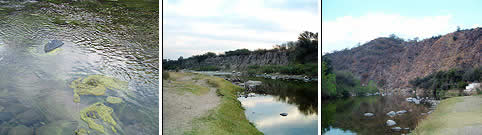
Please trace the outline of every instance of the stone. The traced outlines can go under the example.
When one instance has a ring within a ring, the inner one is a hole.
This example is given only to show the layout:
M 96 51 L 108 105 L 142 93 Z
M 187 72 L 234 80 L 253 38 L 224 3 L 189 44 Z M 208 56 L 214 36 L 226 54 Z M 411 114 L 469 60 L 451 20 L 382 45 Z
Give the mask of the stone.
M 402 128 L 398 127 L 395 127 L 391 128 L 392 130 L 398 132 L 399 130 L 400 132 Z
M 372 113 L 365 113 L 364 116 L 369 117 L 371 117 L 375 115 Z
M 416 104 L 420 104 L 420 100 L 415 99 L 412 101 Z
M 387 120 L 386 125 L 388 126 L 392 126 L 396 125 L 396 122 L 392 120 Z
M 287 116 L 289 114 L 287 113 L 282 113 L 279 115 L 283 116 Z
M 16 120 L 20 123 L 24 125 L 32 125 L 41 121 L 42 119 L 41 115 L 38 114 L 41 114 L 37 112 L 33 109 L 30 109 L 26 111 L 17 115 L 16 118 Z
M 34 133 L 32 128 L 27 127 L 23 125 L 19 125 L 15 127 L 10 129 L 8 132 L 8 135 L 33 135 Z
M 64 43 L 62 41 L 58 40 L 53 40 L 51 41 L 44 46 L 44 50 L 46 53 L 51 51 L 63 45 Z
M 399 115 L 403 114 L 407 112 L 406 110 L 403 110 L 395 112 Z
M 393 111 L 389 111 L 391 112 L 387 113 L 388 116 L 393 117 L 397 114 Z
M 13 113 L 9 112 L 0 112 L 0 121 L 7 121 L 13 118 L 14 117 Z

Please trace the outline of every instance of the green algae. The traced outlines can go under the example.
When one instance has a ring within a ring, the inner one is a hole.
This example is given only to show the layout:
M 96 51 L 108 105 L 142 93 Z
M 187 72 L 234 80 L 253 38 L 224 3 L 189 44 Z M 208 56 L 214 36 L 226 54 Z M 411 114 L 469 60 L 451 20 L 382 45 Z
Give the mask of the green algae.
M 84 128 L 80 128 L 75 131 L 75 135 L 88 135 L 89 132 L 85 129 Z
M 103 120 L 105 122 L 110 124 L 114 132 L 118 132 L 112 127 L 117 125 L 116 121 L 112 118 L 113 109 L 107 106 L 100 102 L 97 103 L 93 104 L 90 106 L 80 111 L 81 119 L 87 123 L 89 127 L 90 128 L 98 131 L 102 133 L 105 133 L 104 128 L 104 126 L 99 124 L 94 121 L 94 119 L 97 119 L 97 116 L 93 115 L 94 118 L 88 116 L 88 113 L 96 112 L 98 114 L 99 118 Z
M 80 95 L 92 95 L 99 96 L 104 95 L 107 89 L 118 90 L 123 91 L 127 90 L 128 86 L 128 84 L 126 81 L 122 81 L 114 78 L 102 75 L 91 75 L 85 78 L 80 78 L 76 80 L 71 83 L 70 87 L 74 89 L 74 102 L 78 103 L 79 101 L 80 103 Z M 79 96 L 78 98 L 76 97 Z
M 123 101 L 122 98 L 109 96 L 110 97 L 107 97 L 106 101 L 109 103 L 113 104 L 117 104 L 122 102 Z

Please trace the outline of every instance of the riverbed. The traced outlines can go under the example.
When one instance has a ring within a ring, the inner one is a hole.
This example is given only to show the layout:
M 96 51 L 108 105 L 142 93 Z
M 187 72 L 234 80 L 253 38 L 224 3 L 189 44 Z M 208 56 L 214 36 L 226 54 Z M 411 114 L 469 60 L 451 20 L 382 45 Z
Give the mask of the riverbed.
M 11 2 L 1 1 L 0 6 L 0 134 L 13 134 L 21 132 L 40 134 L 72 134 L 79 129 L 85 129 L 93 134 L 101 133 L 91 128 L 81 117 L 81 111 L 96 103 L 101 103 L 113 110 L 111 115 L 116 124 L 111 124 L 113 128 L 105 126 L 105 134 L 158 134 L 158 98 L 159 94 L 158 87 L 158 40 L 147 41 L 135 37 L 135 29 L 110 29 L 116 27 L 123 27 L 122 24 L 109 24 L 110 20 L 123 19 L 116 16 L 107 20 L 103 14 L 64 4 L 45 3 L 25 0 Z M 99 75 L 115 79 L 121 82 L 126 82 L 127 88 L 122 91 L 107 89 L 104 95 L 97 96 L 91 95 L 81 95 L 79 103 L 74 102 L 74 91 L 70 84 L 75 80 L 85 78 L 92 75 Z M 64 43 L 60 48 L 48 53 L 44 52 L 44 45 L 52 40 L 59 40 Z M 117 105 L 106 102 L 107 96 L 120 97 L 123 101 Z

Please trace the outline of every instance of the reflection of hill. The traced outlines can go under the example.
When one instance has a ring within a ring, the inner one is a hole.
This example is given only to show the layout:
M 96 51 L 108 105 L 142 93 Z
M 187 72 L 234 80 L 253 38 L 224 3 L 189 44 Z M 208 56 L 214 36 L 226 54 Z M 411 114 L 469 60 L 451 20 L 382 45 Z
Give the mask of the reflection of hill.
M 243 80 L 256 80 L 264 82 L 262 85 L 257 87 L 256 93 L 267 94 L 275 96 L 277 100 L 290 104 L 296 105 L 301 112 L 306 115 L 313 114 L 317 114 L 317 84 L 316 82 L 312 82 L 306 83 L 307 82 L 289 81 L 273 80 L 269 79 L 257 78 L 243 78 Z

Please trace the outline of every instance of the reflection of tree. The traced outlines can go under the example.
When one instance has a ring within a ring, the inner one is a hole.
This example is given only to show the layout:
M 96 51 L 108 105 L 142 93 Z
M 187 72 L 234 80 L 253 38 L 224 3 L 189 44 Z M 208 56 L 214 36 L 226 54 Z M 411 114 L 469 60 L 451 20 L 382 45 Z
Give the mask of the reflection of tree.
M 318 114 L 317 109 L 318 104 L 317 103 L 317 82 L 309 82 L 309 83 L 298 81 L 286 81 L 276 80 L 257 78 L 248 78 L 251 80 L 258 80 L 263 82 L 263 84 L 257 87 L 256 93 L 269 94 L 275 96 L 275 100 L 291 104 L 296 105 L 301 112 L 306 115 L 314 114 Z

